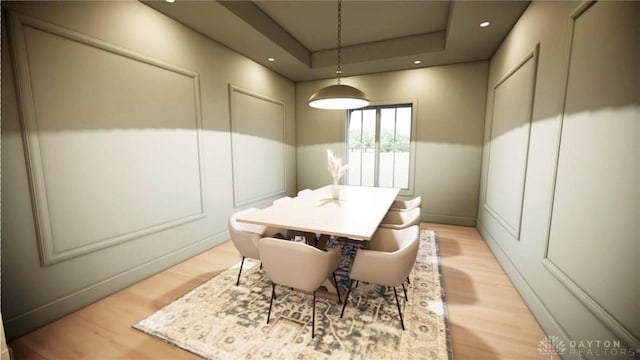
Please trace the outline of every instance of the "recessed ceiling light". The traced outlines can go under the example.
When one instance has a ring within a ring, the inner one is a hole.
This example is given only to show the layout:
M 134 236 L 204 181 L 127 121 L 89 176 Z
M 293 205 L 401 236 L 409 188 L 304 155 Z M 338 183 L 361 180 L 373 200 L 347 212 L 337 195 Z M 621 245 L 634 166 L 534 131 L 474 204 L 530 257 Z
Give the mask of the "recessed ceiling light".
M 268 59 L 269 62 L 273 62 L 276 60 L 274 58 L 270 57 Z
M 488 27 L 490 24 L 491 23 L 487 21 L 483 21 L 485 22 L 480 23 L 480 27 Z
M 173 3 L 176 1 L 174 0 L 164 0 L 169 3 Z
M 416 64 L 416 65 L 421 63 L 421 61 L 420 60 L 416 60 L 412 63 Z

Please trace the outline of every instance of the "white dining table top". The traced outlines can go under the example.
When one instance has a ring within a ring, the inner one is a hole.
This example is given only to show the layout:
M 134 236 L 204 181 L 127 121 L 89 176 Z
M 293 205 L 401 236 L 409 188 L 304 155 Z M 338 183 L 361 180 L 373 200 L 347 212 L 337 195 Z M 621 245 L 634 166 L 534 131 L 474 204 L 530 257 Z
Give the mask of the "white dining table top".
M 241 216 L 236 220 L 243 222 L 300 231 L 310 232 L 362 240 L 370 240 L 377 228 L 398 194 L 400 189 L 373 187 L 338 185 L 340 189 L 340 195 L 338 201 L 332 198 L 331 184 L 304 195 L 289 199 L 285 199 L 272 206 Z

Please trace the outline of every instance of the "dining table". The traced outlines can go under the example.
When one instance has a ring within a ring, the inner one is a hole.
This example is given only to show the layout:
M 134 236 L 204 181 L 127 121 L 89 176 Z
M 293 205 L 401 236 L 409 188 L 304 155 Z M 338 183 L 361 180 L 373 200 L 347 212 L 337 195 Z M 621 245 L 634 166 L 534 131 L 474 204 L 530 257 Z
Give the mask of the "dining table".
M 365 241 L 370 240 L 398 194 L 400 189 L 392 188 L 340 185 L 328 185 L 292 198 L 286 197 L 270 206 L 238 217 L 236 221 L 302 232 Z M 317 293 L 321 296 L 335 299 L 338 292 L 338 285 L 330 277 L 322 285 L 325 291 Z
M 277 202 L 273 205 L 242 216 L 236 219 L 240 222 L 255 224 L 297 231 L 315 233 L 358 240 L 370 240 L 398 194 L 400 189 L 393 188 L 341 185 L 328 185 L 302 195 Z

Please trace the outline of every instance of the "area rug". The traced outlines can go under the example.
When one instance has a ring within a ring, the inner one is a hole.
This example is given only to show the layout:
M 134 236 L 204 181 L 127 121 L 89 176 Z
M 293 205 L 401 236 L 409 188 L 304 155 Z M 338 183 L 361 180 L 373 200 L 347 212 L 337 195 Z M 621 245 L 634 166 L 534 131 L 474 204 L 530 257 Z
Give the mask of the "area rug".
M 132 327 L 207 359 L 452 359 L 446 307 L 439 263 L 437 236 L 434 231 L 421 230 L 418 256 L 407 287 L 408 302 L 399 294 L 406 330 L 401 330 L 395 300 L 392 289 L 362 282 L 352 290 L 344 316 L 340 318 L 341 305 L 335 301 L 318 297 L 316 304 L 315 338 L 311 337 L 312 297 L 282 286 L 276 286 L 277 297 L 273 304 L 270 323 L 266 322 L 272 283 L 257 262 L 245 260 L 240 285 L 235 287 L 239 263 L 137 323 Z M 347 283 L 348 267 L 356 250 L 352 242 L 344 242 L 341 269 L 337 273 L 339 284 Z M 343 299 L 347 290 L 342 288 Z

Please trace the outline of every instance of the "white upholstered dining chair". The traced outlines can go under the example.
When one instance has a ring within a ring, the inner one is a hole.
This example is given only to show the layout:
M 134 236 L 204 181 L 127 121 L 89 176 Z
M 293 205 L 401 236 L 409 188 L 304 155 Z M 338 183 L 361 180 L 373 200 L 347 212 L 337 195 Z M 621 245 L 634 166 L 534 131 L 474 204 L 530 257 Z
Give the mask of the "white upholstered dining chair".
M 298 192 L 297 196 L 302 197 L 307 196 L 313 193 L 313 190 L 309 189 L 305 189 Z
M 276 205 L 283 205 L 292 200 L 294 198 L 287 196 L 274 200 L 272 204 L 275 206 Z
M 392 287 L 395 297 L 402 329 L 404 330 L 404 324 L 401 309 L 396 290 L 396 286 L 402 286 L 406 301 L 408 300 L 404 282 L 410 273 L 415 263 L 419 246 L 419 226 L 416 225 L 399 230 L 380 228 L 376 231 L 368 244 L 368 249 L 358 249 L 350 271 L 350 280 L 348 289 L 340 316 L 342 318 L 350 295 L 353 281 L 362 281 Z
M 411 210 L 405 211 L 388 211 L 387 213 L 380 223 L 379 227 L 384 228 L 400 230 L 415 225 L 419 225 L 421 216 L 421 208 L 418 207 Z
M 242 259 L 237 279 L 236 286 L 238 286 L 244 262 L 246 257 L 257 260 L 260 260 L 258 248 L 258 240 L 264 236 L 279 236 L 286 237 L 288 233 L 287 230 L 246 223 L 237 222 L 237 217 L 257 211 L 257 208 L 249 208 L 235 213 L 231 215 L 228 221 L 228 229 L 233 243 L 241 255 Z
M 315 337 L 315 313 L 316 291 L 331 275 L 336 282 L 334 272 L 340 263 L 341 255 L 341 247 L 337 246 L 328 251 L 324 251 L 303 243 L 269 238 L 262 238 L 259 242 L 259 250 L 264 268 L 272 283 L 272 289 L 267 320 L 268 325 L 275 294 L 275 284 L 282 285 L 313 294 L 312 326 L 312 337 Z M 338 293 L 338 301 L 341 302 L 338 285 L 336 286 Z
M 402 200 L 395 200 L 392 204 L 389 210 L 392 211 L 407 211 L 412 210 L 416 208 L 420 208 L 421 206 L 422 201 L 421 196 L 418 196 L 413 199 L 404 201 Z

